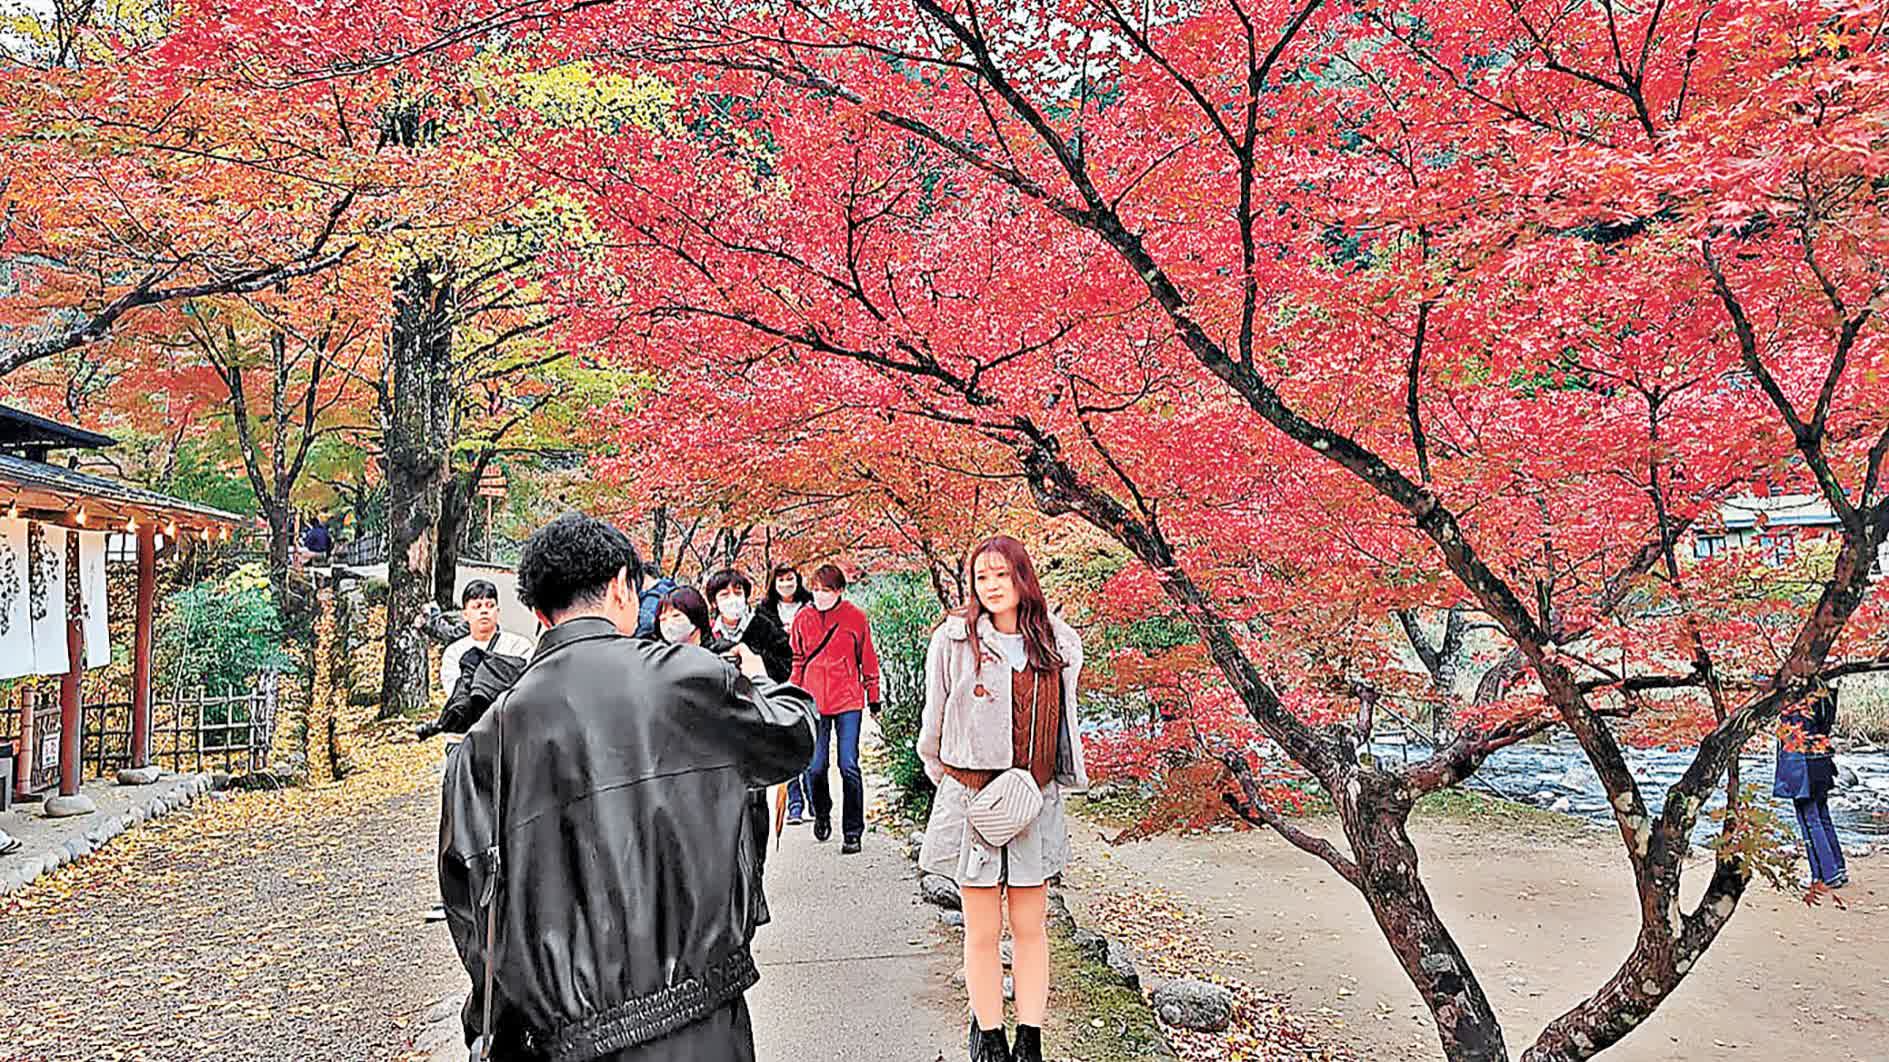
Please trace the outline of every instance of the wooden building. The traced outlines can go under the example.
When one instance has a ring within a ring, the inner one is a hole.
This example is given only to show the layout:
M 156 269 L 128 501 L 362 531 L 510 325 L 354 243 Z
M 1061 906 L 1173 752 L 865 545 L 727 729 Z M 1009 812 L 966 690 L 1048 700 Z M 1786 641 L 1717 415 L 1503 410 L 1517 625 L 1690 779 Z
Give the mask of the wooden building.
M 139 779 L 156 774 L 150 763 L 153 640 L 157 558 L 193 540 L 225 540 L 249 519 L 50 462 L 52 454 L 99 450 L 116 444 L 111 438 L 0 405 L 0 676 L 62 675 L 56 713 L 23 701 L 17 735 L 0 735 L 0 741 L 18 740 L 13 793 L 20 798 L 38 798 L 53 772 L 31 770 L 34 764 L 48 765 L 57 750 L 56 794 L 46 800 L 48 815 L 88 813 L 92 803 L 81 794 L 81 675 L 88 665 L 110 657 L 102 603 L 87 606 L 88 594 L 103 591 L 85 584 L 90 571 L 101 581 L 107 538 L 120 534 L 135 542 L 137 584 L 132 661 L 130 764 L 125 773 Z

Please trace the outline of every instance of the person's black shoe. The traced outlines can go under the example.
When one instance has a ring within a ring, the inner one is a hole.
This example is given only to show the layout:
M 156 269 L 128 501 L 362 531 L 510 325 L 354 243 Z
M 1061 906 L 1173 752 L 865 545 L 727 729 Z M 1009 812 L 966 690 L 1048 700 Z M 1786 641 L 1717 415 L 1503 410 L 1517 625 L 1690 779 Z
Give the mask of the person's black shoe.
M 969 1038 L 970 1062 L 1010 1062 L 1011 1055 L 1005 1029 L 1000 1025 L 996 1030 L 981 1030 L 974 1015 L 970 1023 Z
M 1043 1062 L 1040 1027 L 1025 1025 L 1020 1023 L 1017 1027 L 1015 1044 L 1010 1058 L 1011 1062 Z
M 861 839 L 858 837 L 848 837 L 844 839 L 840 852 L 844 855 L 859 854 L 862 850 Z
M 814 824 L 814 836 L 817 842 L 824 842 L 830 839 L 832 832 L 830 819 L 816 818 Z

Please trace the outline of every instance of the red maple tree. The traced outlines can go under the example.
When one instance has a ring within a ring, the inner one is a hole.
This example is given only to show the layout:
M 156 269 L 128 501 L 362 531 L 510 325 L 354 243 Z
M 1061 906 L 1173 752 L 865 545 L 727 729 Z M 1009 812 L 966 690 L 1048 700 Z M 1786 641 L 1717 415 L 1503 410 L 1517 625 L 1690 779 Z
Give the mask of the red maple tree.
M 1244 752 L 1227 755 L 1242 811 L 1324 860 L 1368 901 L 1454 1059 L 1508 1058 L 1508 1045 L 1473 970 L 1430 901 L 1404 824 L 1417 797 L 1464 780 L 1495 750 L 1555 727 L 1571 732 L 1606 788 L 1637 888 L 1640 936 L 1614 976 L 1538 1036 L 1525 1058 L 1585 1058 L 1625 1036 L 1678 985 L 1732 914 L 1755 869 L 1733 814 L 1699 902 L 1681 904 L 1680 878 L 1700 809 L 1748 741 L 1821 678 L 1881 665 L 1881 608 L 1865 601 L 1870 567 L 1889 532 L 1889 389 L 1880 387 L 1885 89 L 1880 17 L 1849 4 L 1298 3 L 1202 5 L 1038 2 L 1009 8 L 920 0 L 915 7 L 602 9 L 567 19 L 559 39 L 672 80 L 678 113 L 674 130 L 584 130 L 531 139 L 533 163 L 584 194 L 590 220 L 617 236 L 609 308 L 570 283 L 572 313 L 593 313 L 632 363 L 702 360 L 738 371 L 800 374 L 861 404 L 955 429 L 983 472 L 1023 473 L 1044 512 L 1077 516 L 1126 546 L 1185 618 L 1254 726 L 1320 784 L 1338 810 L 1342 839 L 1316 838 L 1269 807 Z M 1405 768 L 1358 757 L 1371 703 L 1404 682 L 1389 641 L 1398 615 L 1469 608 L 1498 629 L 1526 682 L 1455 718 L 1442 748 Z M 1724 501 L 1770 481 L 1812 494 L 1833 514 L 1825 544 L 1794 561 L 1795 591 L 1734 554 L 1694 563 L 1691 534 L 1716 528 Z M 1697 746 L 1682 780 L 1653 802 L 1627 767 L 1622 735 Z

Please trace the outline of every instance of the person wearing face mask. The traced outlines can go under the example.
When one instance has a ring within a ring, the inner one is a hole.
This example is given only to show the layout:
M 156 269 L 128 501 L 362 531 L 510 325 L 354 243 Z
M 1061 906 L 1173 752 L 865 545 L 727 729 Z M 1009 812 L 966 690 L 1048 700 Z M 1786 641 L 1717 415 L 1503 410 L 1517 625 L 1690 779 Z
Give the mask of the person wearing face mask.
M 864 785 L 859 763 L 859 741 L 863 710 L 868 708 L 876 719 L 881 709 L 880 669 L 867 617 L 862 610 L 843 599 L 847 578 L 835 564 L 825 564 L 811 578 L 813 603 L 797 615 L 791 637 L 793 653 L 792 683 L 812 693 L 820 715 L 813 760 L 807 773 L 806 790 L 812 804 L 815 840 L 823 842 L 830 838 L 832 803 L 827 776 L 829 737 L 837 734 L 839 767 L 842 779 L 842 855 L 859 853 L 864 831 Z
M 763 659 L 770 677 L 780 681 L 788 681 L 792 670 L 792 651 L 786 632 L 770 617 L 749 605 L 754 585 L 740 570 L 729 568 L 716 573 L 706 583 L 705 594 L 714 611 L 711 621 L 711 643 L 717 646 L 745 644 Z
M 756 610 L 757 614 L 771 620 L 782 632 L 788 644 L 788 661 L 791 675 L 791 636 L 796 618 L 813 600 L 797 568 L 789 564 L 774 566 L 770 576 L 769 592 Z M 805 821 L 804 779 L 797 777 L 788 783 L 785 825 L 796 826 Z
M 1079 634 L 1050 611 L 1025 546 L 1013 538 L 999 535 L 980 544 L 969 554 L 966 573 L 975 593 L 934 632 L 926 658 L 926 698 L 916 750 L 937 790 L 919 858 L 921 870 L 954 879 L 963 898 L 965 980 L 973 1014 L 969 1042 L 971 1062 L 1042 1062 L 1041 1031 L 1050 998 L 1046 883 L 1065 868 L 1070 851 L 1063 794 L 1089 787 L 1075 712 L 1083 649 Z M 1013 1054 L 1005 1033 L 1001 940 L 1007 906 L 1014 947 L 1012 966 L 1018 1032 Z
M 682 586 L 670 591 L 663 596 L 656 609 L 656 627 L 661 641 L 668 644 L 700 646 L 706 648 L 711 641 L 709 608 L 703 594 L 692 587 Z
M 775 566 L 770 575 L 769 591 L 756 611 L 772 620 L 784 632 L 791 633 L 795 619 L 804 606 L 811 604 L 812 596 L 805 586 L 797 569 L 793 565 L 784 564 Z

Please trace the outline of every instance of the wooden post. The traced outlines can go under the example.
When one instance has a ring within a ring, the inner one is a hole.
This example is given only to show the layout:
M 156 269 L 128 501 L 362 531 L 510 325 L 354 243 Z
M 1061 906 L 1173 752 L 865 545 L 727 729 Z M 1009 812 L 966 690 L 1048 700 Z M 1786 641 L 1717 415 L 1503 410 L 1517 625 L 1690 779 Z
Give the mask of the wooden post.
M 154 635 L 155 563 L 155 526 L 149 522 L 139 525 L 137 533 L 138 578 L 134 643 L 134 673 L 133 677 L 130 766 L 141 769 L 149 764 L 152 697 L 152 654 Z
M 15 802 L 27 800 L 32 794 L 30 783 L 30 768 L 34 761 L 32 749 L 37 740 L 34 726 L 34 707 L 37 700 L 37 692 L 31 688 L 21 692 L 19 717 L 20 723 L 18 736 L 19 744 L 16 757 L 14 787 Z
M 66 539 L 66 637 L 69 667 L 61 682 L 60 792 L 61 797 L 72 797 L 78 793 L 81 768 L 81 680 L 84 669 L 84 625 L 79 538 L 77 533 L 68 532 Z
M 60 796 L 69 797 L 78 794 L 81 769 L 81 719 L 80 686 L 84 665 L 83 616 L 69 616 L 67 622 L 67 645 L 71 660 L 69 670 L 61 679 Z
M 50 817 L 65 817 L 89 814 L 97 811 L 94 802 L 79 791 L 81 771 L 81 678 L 85 667 L 83 595 L 81 585 L 79 536 L 70 532 L 67 536 L 66 588 L 66 627 L 69 667 L 61 682 L 61 727 L 59 757 L 60 777 L 59 794 L 46 800 L 44 811 Z

